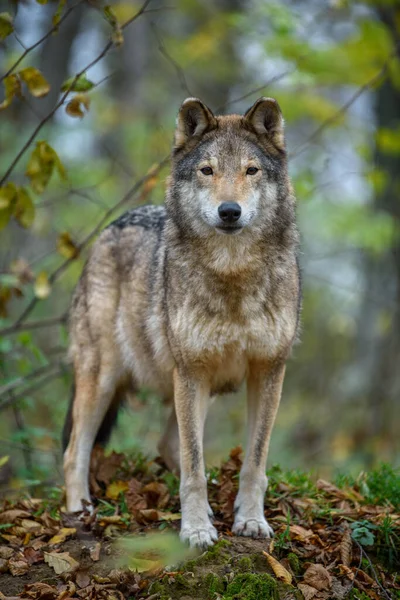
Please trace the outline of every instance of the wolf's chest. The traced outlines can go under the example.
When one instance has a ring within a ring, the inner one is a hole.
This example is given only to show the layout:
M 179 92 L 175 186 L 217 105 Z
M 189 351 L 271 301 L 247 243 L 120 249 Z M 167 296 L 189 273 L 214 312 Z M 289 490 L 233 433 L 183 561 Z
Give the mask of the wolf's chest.
M 237 316 L 225 314 L 223 310 L 212 315 L 203 310 L 194 308 L 190 310 L 183 306 L 176 314 L 173 324 L 174 336 L 187 354 L 200 360 L 205 360 L 209 357 L 222 358 L 229 355 L 231 359 L 250 358 L 254 357 L 267 358 L 276 354 L 276 348 L 281 342 L 282 333 L 281 328 L 281 319 L 272 317 L 268 312 L 263 310 L 259 307 Z

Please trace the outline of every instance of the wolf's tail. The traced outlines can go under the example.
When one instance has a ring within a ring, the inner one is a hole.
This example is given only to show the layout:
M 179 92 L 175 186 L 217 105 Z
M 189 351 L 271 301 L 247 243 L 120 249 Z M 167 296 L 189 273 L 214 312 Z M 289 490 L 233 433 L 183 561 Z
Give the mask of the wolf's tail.
M 108 441 L 114 426 L 116 422 L 119 410 L 124 399 L 124 395 L 121 390 L 116 390 L 109 408 L 101 424 L 95 439 L 95 444 L 105 446 Z M 73 405 L 75 393 L 75 385 L 73 385 L 68 409 L 63 428 L 62 437 L 62 445 L 63 453 L 67 449 L 71 434 L 73 423 Z

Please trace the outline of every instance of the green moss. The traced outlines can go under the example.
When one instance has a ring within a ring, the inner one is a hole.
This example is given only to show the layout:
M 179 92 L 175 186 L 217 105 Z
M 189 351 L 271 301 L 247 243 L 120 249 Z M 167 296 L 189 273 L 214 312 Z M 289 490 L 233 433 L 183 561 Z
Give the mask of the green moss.
M 218 542 L 212 547 L 196 561 L 197 565 L 201 564 L 203 565 L 212 562 L 218 564 L 222 564 L 226 562 L 230 558 L 229 554 L 223 551 L 223 549 L 228 547 L 232 544 L 226 540 L 223 539 Z
M 301 571 L 301 566 L 300 561 L 297 555 L 293 553 L 289 553 L 287 557 L 288 560 L 291 567 L 293 571 L 296 575 L 300 573 Z
M 348 599 L 351 600 L 369 600 L 370 597 L 365 593 L 358 590 L 354 590 L 353 588 L 348 596 Z
M 242 557 L 237 561 L 236 566 L 240 572 L 248 572 L 252 570 L 253 568 L 253 560 L 249 557 Z
M 205 578 L 205 583 L 207 590 L 209 598 L 213 598 L 216 593 L 220 594 L 224 592 L 224 585 L 222 580 L 217 575 L 213 573 L 209 573 Z
M 231 583 L 229 584 L 225 593 L 222 597 L 225 600 L 258 600 L 262 598 L 264 600 L 279 600 L 279 595 L 277 583 L 272 577 L 266 574 L 260 574 L 246 573 L 237 575 Z

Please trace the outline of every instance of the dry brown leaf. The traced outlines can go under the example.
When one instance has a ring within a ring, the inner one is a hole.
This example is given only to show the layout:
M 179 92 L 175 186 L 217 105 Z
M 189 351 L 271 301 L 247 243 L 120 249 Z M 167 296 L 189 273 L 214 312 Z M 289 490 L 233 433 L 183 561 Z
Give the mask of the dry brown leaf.
M 318 564 L 311 564 L 307 569 L 304 575 L 304 583 L 313 587 L 320 591 L 329 589 L 331 585 L 332 580 L 331 576 L 324 566 Z
M 97 562 L 100 558 L 101 547 L 101 543 L 99 542 L 98 542 L 91 548 L 90 549 L 90 558 L 95 562 Z
M 0 558 L 0 573 L 6 573 L 8 570 L 8 562 L 6 559 Z
M 291 538 L 294 539 L 301 541 L 306 541 L 310 539 L 314 534 L 312 530 L 310 529 L 305 529 L 305 528 L 298 525 L 290 525 L 290 530 Z
M 47 564 L 55 570 L 56 574 L 59 574 L 75 570 L 79 565 L 79 564 L 74 558 L 70 556 L 68 552 L 57 553 L 55 552 L 44 552 L 44 559 Z
M 271 555 L 264 551 L 263 553 L 277 578 L 287 584 L 291 584 L 292 580 L 292 576 L 282 564 L 276 559 Z
M 348 527 L 344 533 L 341 541 L 340 548 L 340 554 L 342 565 L 349 566 L 351 562 L 352 544 L 350 529 Z
M 311 586 L 306 584 L 299 583 L 298 586 L 299 590 L 301 591 L 303 595 L 305 600 L 311 600 L 317 595 L 318 591 L 318 590 Z
M 30 513 L 26 511 L 17 509 L 11 509 L 0 513 L 0 524 L 9 523 L 13 523 L 18 519 L 27 518 L 31 517 Z
M 25 530 L 32 531 L 38 530 L 42 529 L 42 525 L 36 521 L 29 519 L 22 519 L 21 521 L 21 525 Z
M 7 559 L 11 558 L 14 552 L 14 551 L 10 546 L 0 545 L 0 558 L 4 559 L 8 560 Z
M 90 583 L 90 577 L 87 570 L 78 570 L 76 573 L 75 580 L 79 588 L 83 588 L 87 587 Z
M 19 576 L 23 575 L 28 571 L 30 566 L 27 561 L 26 561 L 22 558 L 19 556 L 12 558 L 8 561 L 8 566 L 10 571 L 13 576 Z
M 166 507 L 170 498 L 168 489 L 166 485 L 160 482 L 152 482 L 142 487 L 142 492 L 145 496 L 149 507 L 155 507 L 161 509 Z
M 340 575 L 345 576 L 350 580 L 353 581 L 354 579 L 354 573 L 348 566 L 341 564 L 338 565 Z
M 49 540 L 48 544 L 50 545 L 54 545 L 62 543 L 68 538 L 76 534 L 76 528 L 61 528 L 58 533 Z

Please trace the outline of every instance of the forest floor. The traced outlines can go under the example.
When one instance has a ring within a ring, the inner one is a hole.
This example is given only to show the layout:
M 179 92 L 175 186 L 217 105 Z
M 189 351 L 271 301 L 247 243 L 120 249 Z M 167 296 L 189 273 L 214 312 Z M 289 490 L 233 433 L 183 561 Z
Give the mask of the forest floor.
M 266 499 L 266 516 L 275 530 L 273 541 L 232 536 L 233 506 L 241 463 L 241 449 L 236 447 L 223 467 L 208 471 L 209 496 L 219 534 L 218 544 L 206 551 L 191 551 L 179 543 L 177 535 L 180 523 L 178 490 L 180 481 L 158 462 L 114 453 L 107 456 L 98 448 L 93 455 L 90 482 L 97 504 L 93 514 L 84 513 L 79 521 L 65 514 L 63 489 L 52 488 L 43 499 L 27 496 L 23 499 L 4 501 L 0 508 L 0 600 L 115 600 L 147 598 L 153 600 L 204 600 L 357 599 L 400 598 L 400 476 L 387 465 L 353 480 L 341 478 L 337 485 L 296 472 L 283 472 L 276 466 L 269 471 L 270 484 Z

